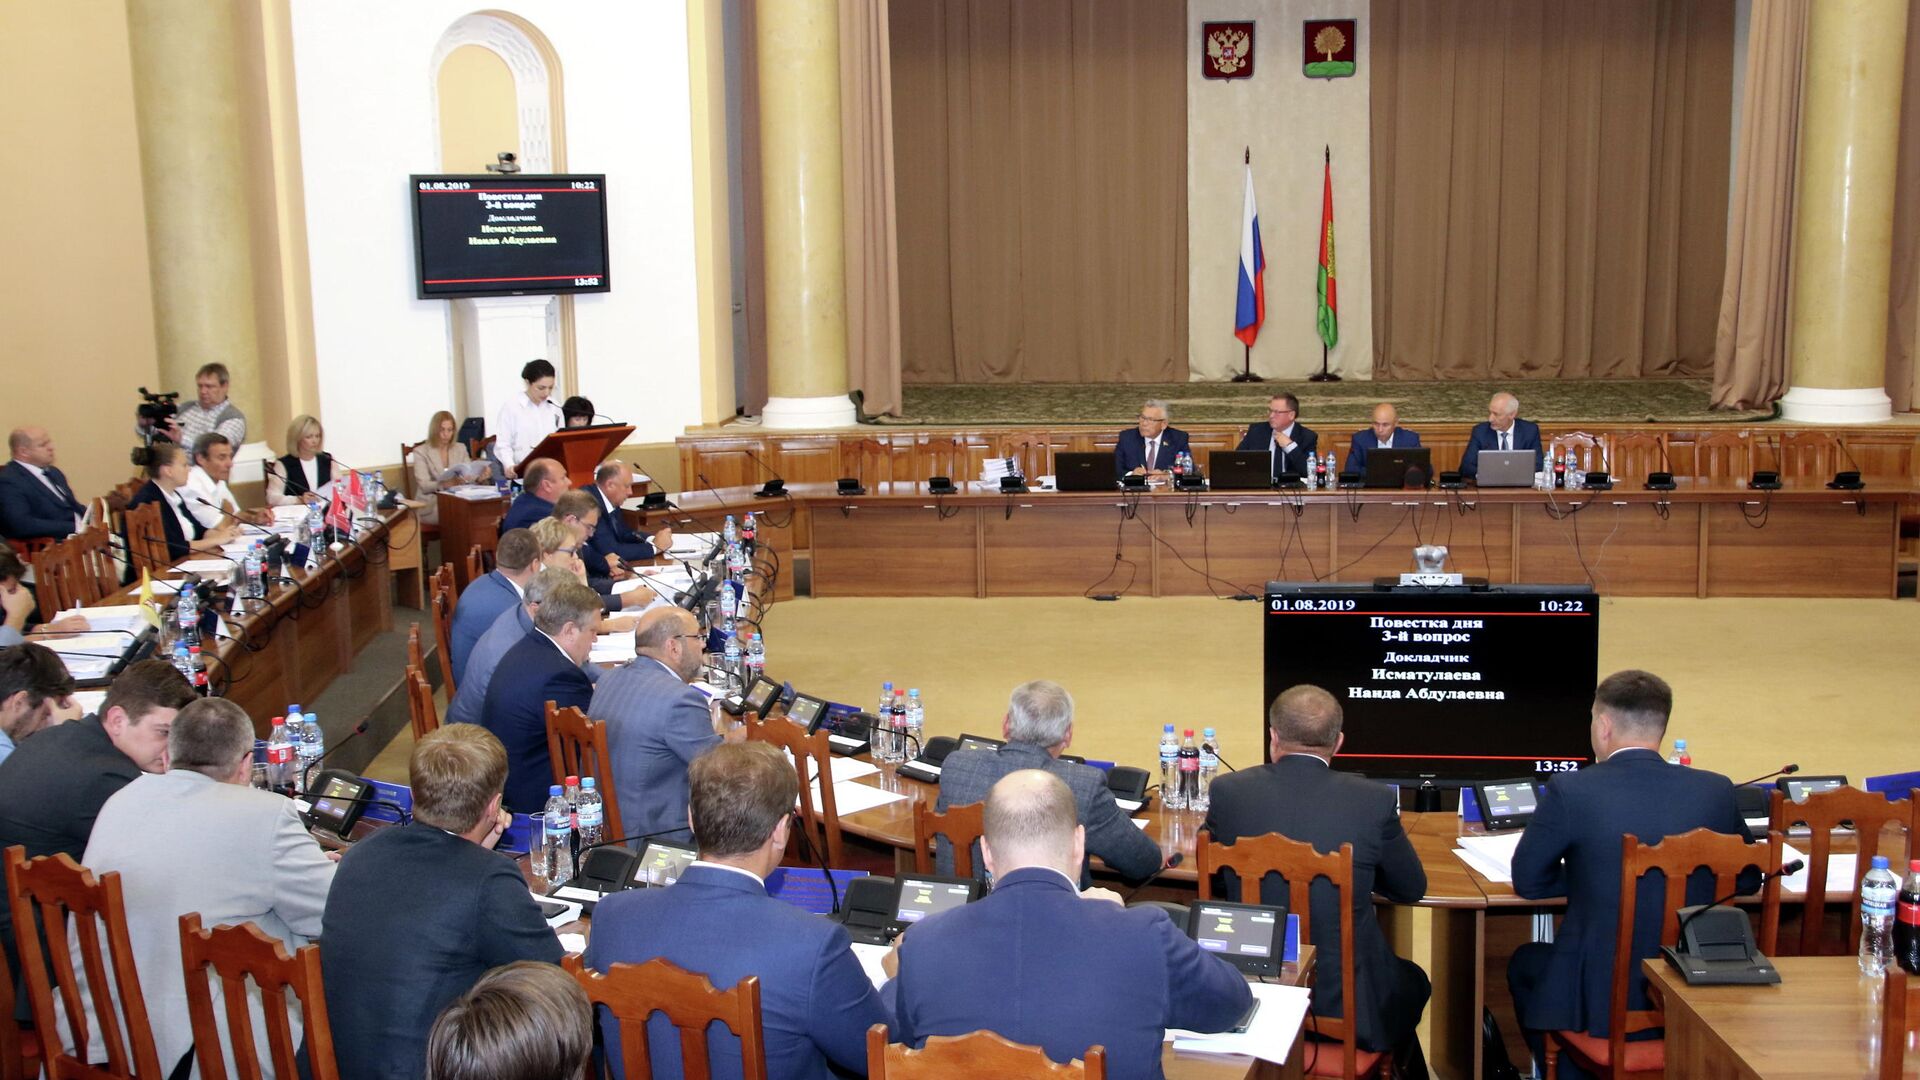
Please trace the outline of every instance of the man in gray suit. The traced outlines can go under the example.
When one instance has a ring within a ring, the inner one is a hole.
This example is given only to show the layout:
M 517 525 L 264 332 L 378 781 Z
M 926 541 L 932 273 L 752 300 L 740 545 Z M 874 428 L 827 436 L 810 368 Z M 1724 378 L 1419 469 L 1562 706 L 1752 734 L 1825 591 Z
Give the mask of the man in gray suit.
M 705 637 L 693 615 L 673 606 L 645 612 L 635 632 L 636 659 L 606 674 L 597 685 L 588 710 L 592 719 L 608 722 L 613 779 L 625 827 L 634 835 L 688 829 L 689 766 L 696 757 L 725 740 L 739 742 L 746 736 L 742 726 L 721 734 L 708 696 L 688 684 L 699 671 Z
M 1002 730 L 1007 743 L 995 750 L 955 750 L 942 762 L 937 811 L 984 801 L 993 785 L 1005 776 L 1023 769 L 1041 769 L 1062 779 L 1074 795 L 1080 825 L 1085 826 L 1085 855 L 1101 857 L 1113 871 L 1129 879 L 1143 879 L 1163 866 L 1160 847 L 1129 819 L 1116 803 L 1102 771 L 1086 764 L 1059 760 L 1072 740 L 1073 701 L 1065 689 L 1055 682 L 1037 679 L 1014 688 Z M 940 873 L 952 873 L 952 854 L 941 837 L 936 857 Z M 1092 881 L 1083 861 L 1080 885 L 1084 888 Z M 976 853 L 974 866 L 985 865 Z
M 198 911 L 206 928 L 249 921 L 293 950 L 317 935 L 336 864 L 307 833 L 293 800 L 249 786 L 255 728 L 246 713 L 229 699 L 196 699 L 175 716 L 168 738 L 169 770 L 141 775 L 106 801 L 95 823 L 82 863 L 97 873 L 120 873 L 130 941 L 161 1066 L 169 1070 L 192 1050 L 192 1031 L 185 989 L 178 922 L 180 915 Z M 89 1061 L 107 1059 L 88 995 Z M 264 1020 L 256 1004 L 253 1024 L 262 1063 L 270 1063 Z M 217 1004 L 215 1012 L 225 1043 L 226 1015 Z M 292 1011 L 294 1041 L 300 1038 L 298 1010 Z
M 458 691 L 449 707 L 445 723 L 481 723 L 488 687 L 505 654 L 533 629 L 533 618 L 549 594 L 560 585 L 578 581 L 572 574 L 550 567 L 540 569 L 526 584 L 522 602 L 501 613 L 475 645 L 467 660 L 466 673 L 458 684 Z M 599 665 L 589 662 L 581 667 L 591 681 L 598 682 L 604 671 Z

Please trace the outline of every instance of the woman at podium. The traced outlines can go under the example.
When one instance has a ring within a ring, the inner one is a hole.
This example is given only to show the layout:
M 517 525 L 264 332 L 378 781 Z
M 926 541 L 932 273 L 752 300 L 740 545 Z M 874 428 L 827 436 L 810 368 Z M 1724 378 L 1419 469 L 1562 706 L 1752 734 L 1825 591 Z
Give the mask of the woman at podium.
M 562 427 L 564 421 L 560 406 L 550 399 L 555 383 L 555 368 L 546 359 L 534 359 L 525 365 L 520 373 L 525 385 L 525 392 L 513 396 L 502 406 L 496 419 L 494 453 L 509 478 L 516 478 L 516 467 L 550 434 Z

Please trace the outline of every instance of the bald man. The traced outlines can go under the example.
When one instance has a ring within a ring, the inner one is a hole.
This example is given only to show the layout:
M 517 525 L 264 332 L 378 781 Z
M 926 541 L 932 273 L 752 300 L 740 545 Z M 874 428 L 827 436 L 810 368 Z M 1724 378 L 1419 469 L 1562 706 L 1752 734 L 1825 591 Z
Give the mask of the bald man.
M 1115 1080 L 1158 1080 L 1161 1076 L 1161 1046 L 1165 1029 L 1175 1027 L 1205 1032 L 1227 1030 L 1245 1014 L 1253 1000 L 1244 979 L 1230 963 L 1201 949 L 1158 908 L 1124 908 L 1102 890 L 1084 899 L 1076 887 L 1086 845 L 1073 794 L 1064 782 L 1044 770 L 1020 770 L 995 782 L 986 799 L 982 853 L 995 884 L 992 893 L 978 902 L 930 916 L 903 935 L 898 963 L 896 1040 L 919 1047 L 928 1037 L 991 1030 L 1017 1043 L 1041 1046 L 1055 1062 L 1066 1063 L 1098 1044 L 1107 1050 L 1107 1075 Z
M 43 427 L 18 428 L 9 434 L 9 449 L 12 460 L 0 470 L 0 533 L 14 540 L 63 539 L 77 532 L 86 512 L 61 471 L 55 466 L 56 454 L 52 437 Z
M 593 719 L 608 723 L 614 786 L 628 833 L 635 835 L 664 832 L 685 838 L 688 834 L 688 768 L 694 759 L 723 741 L 743 741 L 744 728 L 730 726 L 705 693 L 689 685 L 700 670 L 705 637 L 693 615 L 677 607 L 658 607 L 643 614 L 635 630 L 636 658 L 605 675 L 597 685 L 587 711 Z
M 523 490 L 509 508 L 500 525 L 501 534 L 512 529 L 529 527 L 535 522 L 550 515 L 559 496 L 567 490 L 567 473 L 559 461 L 542 458 L 528 462 L 522 476 Z
M 1367 470 L 1367 450 L 1410 450 L 1420 445 L 1420 433 L 1400 426 L 1400 410 L 1393 407 L 1392 403 L 1384 401 L 1373 407 L 1373 422 L 1366 430 L 1353 432 L 1353 444 L 1347 448 L 1346 472 L 1364 474 Z
M 1542 469 L 1543 453 L 1539 427 L 1535 423 L 1519 418 L 1520 404 L 1514 395 L 1503 391 L 1492 396 L 1488 408 L 1488 421 L 1475 425 L 1461 462 L 1461 473 L 1468 478 L 1477 477 L 1479 453 L 1484 450 L 1532 450 L 1534 454 L 1534 471 Z

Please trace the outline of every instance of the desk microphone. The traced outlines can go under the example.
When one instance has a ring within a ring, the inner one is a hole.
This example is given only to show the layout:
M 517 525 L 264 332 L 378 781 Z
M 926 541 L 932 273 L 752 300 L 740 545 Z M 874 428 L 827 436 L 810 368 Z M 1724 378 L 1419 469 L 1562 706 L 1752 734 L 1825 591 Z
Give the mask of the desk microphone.
M 287 560 L 287 548 L 289 544 L 287 537 L 248 520 L 227 510 L 224 506 L 200 496 L 195 496 L 195 501 L 215 510 L 223 516 L 246 528 L 254 530 L 266 537 L 263 543 L 266 564 L 271 567 L 284 567 Z M 290 580 L 281 575 L 274 575 L 274 580 L 286 581 Z
M 581 880 L 582 859 L 598 850 L 666 836 L 690 833 L 690 825 L 610 839 L 570 849 L 572 871 L 568 881 L 551 887 L 547 895 L 552 895 L 558 889 Z M 599 881 L 610 881 L 615 879 L 603 877 L 590 880 Z M 577 838 L 578 830 L 570 830 L 570 836 Z M 629 861 L 636 856 L 621 852 Z M 529 851 L 530 858 L 538 857 L 539 853 Z M 597 889 L 604 897 L 609 889 Z M 543 818 L 544 812 L 530 816 L 536 818 Z
M 371 716 L 364 719 L 337 743 L 327 749 L 312 761 L 303 766 L 301 770 L 301 788 L 306 788 L 309 784 L 312 770 L 367 731 L 371 721 Z
M 1737 886 L 1735 890 L 1696 909 L 1682 918 L 1676 929 L 1676 939 L 1684 946 L 1685 931 L 1693 921 L 1709 911 L 1724 906 L 1741 894 Z M 1763 888 L 1769 880 L 1797 873 L 1806 867 L 1805 859 L 1795 858 L 1773 871 L 1762 874 L 1758 886 Z
M 1851 467 L 1851 471 L 1837 470 L 1827 487 L 1839 490 L 1860 490 L 1864 488 L 1859 465 L 1852 456 L 1843 439 L 1836 436 L 1834 442 Z
M 1677 488 L 1673 475 L 1665 439 L 1661 437 L 1657 442 L 1661 457 L 1661 470 L 1651 472 L 1647 475 L 1644 486 L 1648 490 L 1671 491 Z
M 785 495 L 785 483 L 778 471 L 771 468 L 749 449 L 743 447 L 743 452 L 753 461 L 771 475 L 754 494 L 757 498 L 771 498 Z
M 1229 772 L 1237 772 L 1237 769 L 1228 762 L 1220 754 L 1216 745 L 1209 743 L 1203 743 L 1202 746 L 1203 751 L 1212 753 L 1220 765 L 1224 766 Z M 1247 599 L 1254 599 L 1252 596 Z
M 1800 765 L 1795 763 L 1785 765 L 1773 771 L 1736 785 L 1736 787 L 1747 787 L 1776 777 L 1796 774 L 1800 769 Z
M 1159 878 L 1166 872 L 1184 863 L 1184 852 L 1174 852 L 1165 861 L 1163 865 L 1123 895 L 1122 900 L 1123 904 L 1131 901 L 1137 894 Z

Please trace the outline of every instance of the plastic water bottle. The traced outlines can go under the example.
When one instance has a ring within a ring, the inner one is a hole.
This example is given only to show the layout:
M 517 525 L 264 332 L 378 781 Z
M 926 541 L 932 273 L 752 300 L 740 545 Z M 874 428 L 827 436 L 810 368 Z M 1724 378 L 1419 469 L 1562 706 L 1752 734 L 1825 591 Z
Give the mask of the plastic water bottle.
M 1316 455 L 1308 454 L 1304 468 L 1304 482 L 1307 489 L 1312 490 L 1318 487 L 1318 460 Z
M 901 747 L 902 760 L 910 760 L 918 756 L 919 751 L 924 748 L 924 706 L 919 689 L 913 688 L 908 691 L 905 719 L 906 744 Z
M 1214 728 L 1203 728 L 1202 744 L 1199 749 L 1199 770 L 1197 796 L 1192 808 L 1198 810 L 1204 810 L 1210 807 L 1210 786 L 1219 770 L 1218 744 Z
M 191 683 L 193 676 L 189 647 L 184 639 L 178 639 L 174 641 L 172 660 L 173 666 Z
M 1688 752 L 1686 740 L 1676 738 L 1673 743 L 1673 748 L 1667 759 L 1668 764 L 1681 765 L 1691 765 L 1691 757 Z
M 765 652 L 761 634 L 755 631 L 751 636 L 746 655 L 746 673 L 745 678 L 750 682 L 754 677 L 764 676 L 765 664 Z
M 300 704 L 289 704 L 286 715 L 286 724 L 288 736 L 297 756 L 299 746 L 303 738 L 305 722 L 305 715 Z
M 733 515 L 727 514 L 723 522 L 722 539 L 724 544 L 730 546 L 738 539 L 738 527 Z
M 1321 477 L 1322 486 L 1330 488 L 1336 485 L 1338 476 L 1334 452 L 1330 450 L 1325 454 L 1324 465 L 1324 470 Z
M 324 544 L 327 525 L 324 512 L 321 506 L 316 503 L 309 505 L 305 526 L 306 532 L 311 538 L 312 542 L 310 546 L 317 547 Z
M 757 544 L 757 527 L 755 513 L 749 510 L 745 515 L 740 530 L 740 541 L 743 548 L 750 558 Z
M 308 711 L 304 716 L 304 722 L 296 748 L 301 770 L 303 784 L 309 781 L 311 770 L 316 766 L 325 752 L 325 739 L 323 730 L 318 722 L 316 714 Z
M 742 543 L 736 542 L 729 542 L 726 549 L 727 573 L 730 580 L 737 581 L 743 580 L 747 569 L 747 560 Z
M 197 590 L 190 586 L 182 586 L 179 591 L 175 609 L 176 623 L 179 639 L 190 646 L 199 644 L 201 638 L 199 619 L 199 606 Z
M 604 838 L 604 805 L 602 797 L 598 791 L 596 777 L 584 777 L 581 781 L 581 787 L 578 806 L 579 838 L 582 849 L 601 842 Z
M 888 748 L 890 761 L 899 762 L 907 759 L 907 709 L 905 693 L 901 690 L 896 690 L 890 708 Z
M 1159 784 L 1163 806 L 1168 809 L 1182 809 L 1185 803 L 1180 799 L 1177 773 L 1179 746 L 1173 723 L 1163 724 L 1159 747 L 1160 776 Z
M 250 598 L 263 598 L 265 594 L 264 565 L 264 554 L 261 543 L 257 541 L 248 547 L 243 558 L 243 594 Z
M 874 714 L 876 720 L 881 723 L 886 723 L 890 716 L 894 687 L 891 681 L 885 681 L 879 699 L 879 703 Z
M 737 678 L 742 667 L 742 649 L 733 619 L 729 618 L 724 626 L 723 665 L 728 678 Z
M 1899 882 L 1891 871 L 1888 857 L 1876 855 L 1872 858 L 1871 867 L 1861 882 L 1861 909 L 1862 927 L 1858 960 L 1861 971 L 1868 976 L 1880 976 L 1893 958 L 1892 933 Z
M 287 791 L 293 787 L 294 747 L 284 718 L 275 717 L 266 748 L 269 783 L 274 791 Z
M 1179 787 L 1183 808 L 1199 809 L 1198 785 L 1199 781 L 1199 753 L 1192 729 L 1186 729 L 1178 754 Z
M 541 864 L 541 876 L 552 886 L 557 886 L 568 878 L 570 864 L 568 858 L 572 811 L 568 805 L 561 784 L 550 785 L 550 796 L 543 813 L 543 828 Z

